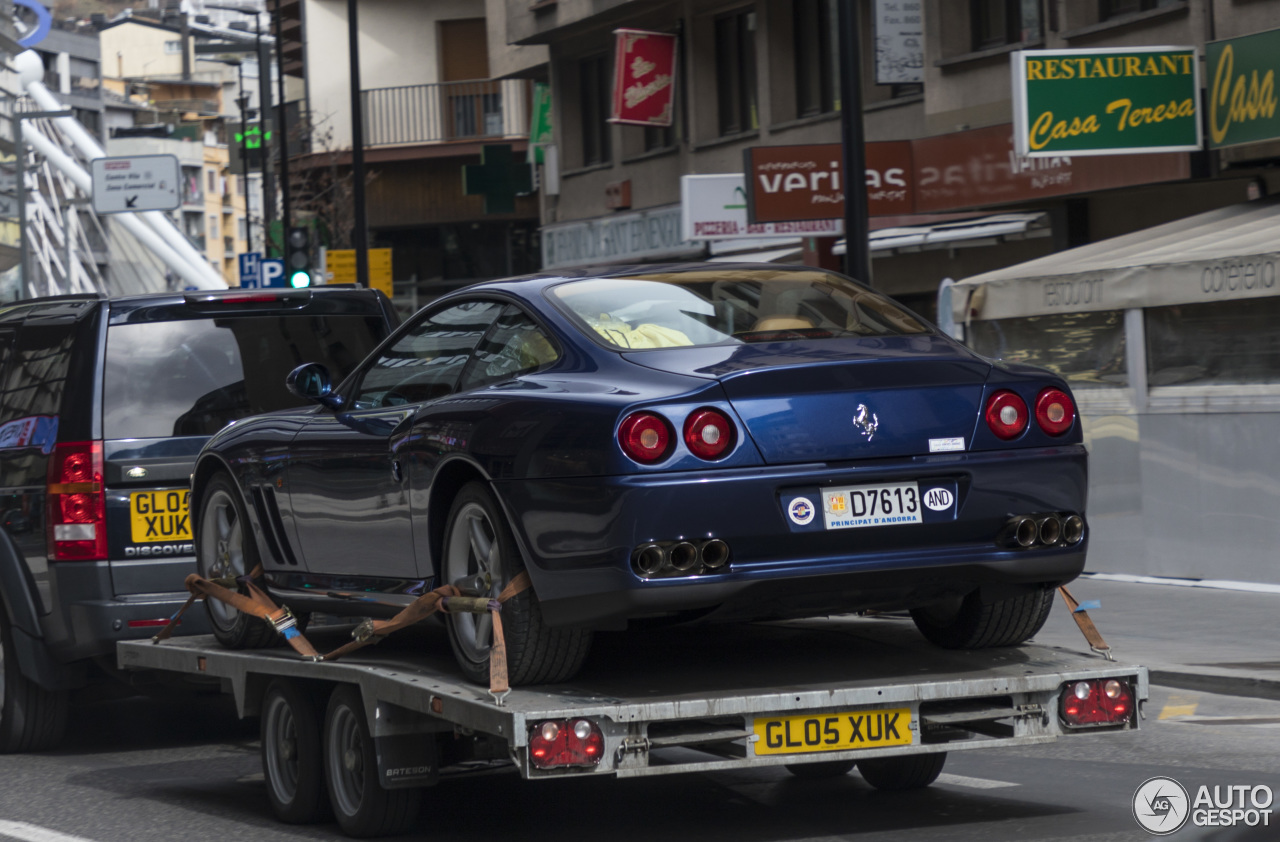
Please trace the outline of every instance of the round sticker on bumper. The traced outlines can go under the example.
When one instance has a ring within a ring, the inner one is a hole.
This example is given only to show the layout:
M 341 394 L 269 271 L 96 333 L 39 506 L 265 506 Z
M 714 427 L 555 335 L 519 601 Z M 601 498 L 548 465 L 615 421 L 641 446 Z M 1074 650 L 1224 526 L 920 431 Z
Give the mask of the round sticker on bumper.
M 798 525 L 807 525 L 813 520 L 816 510 L 814 505 L 806 498 L 800 498 L 793 499 L 788 508 L 788 514 L 791 520 Z
M 934 511 L 945 511 L 951 508 L 954 502 L 954 495 L 948 490 L 944 488 L 934 488 L 928 490 L 923 493 L 923 501 L 928 508 Z

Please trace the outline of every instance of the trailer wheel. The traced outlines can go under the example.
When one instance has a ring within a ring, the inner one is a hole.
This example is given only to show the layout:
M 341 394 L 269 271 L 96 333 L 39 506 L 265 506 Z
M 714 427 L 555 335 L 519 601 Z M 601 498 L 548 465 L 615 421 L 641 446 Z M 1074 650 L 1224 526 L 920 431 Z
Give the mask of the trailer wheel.
M 983 598 L 981 590 L 973 591 L 957 603 L 927 606 L 911 610 L 911 615 L 918 629 L 928 640 L 941 647 L 951 649 L 976 649 L 1019 645 L 1035 635 L 1045 624 L 1053 604 L 1054 588 L 1039 588 L 1035 590 L 1000 599 Z
M 39 751 L 55 747 L 63 738 L 67 722 L 68 694 L 66 690 L 47 690 L 24 675 L 20 668 L 12 640 L 12 632 L 4 609 L 0 606 L 0 752 L 9 753 Z
M 446 580 L 452 583 L 464 577 L 489 572 L 493 582 L 490 596 L 496 598 L 506 584 L 524 569 L 516 541 L 492 492 L 481 482 L 471 482 L 460 490 L 451 508 L 444 543 L 444 569 Z M 546 627 L 535 593 L 531 587 L 504 603 L 502 618 L 507 651 L 508 677 L 512 686 L 566 681 L 580 670 L 591 644 L 590 630 Z M 489 681 L 489 654 L 492 637 L 491 616 L 459 613 L 447 616 L 449 636 L 455 656 L 468 681 L 486 685 Z
M 786 770 L 797 778 L 805 780 L 813 780 L 833 778 L 843 776 L 847 774 L 854 769 L 856 762 L 852 760 L 839 760 L 802 764 L 789 764 L 785 766 Z
M 368 728 L 364 706 L 359 689 L 350 685 L 341 685 L 333 691 L 327 707 L 324 730 L 324 770 L 334 815 L 341 829 L 349 836 L 363 838 L 397 834 L 407 831 L 416 819 L 422 797 L 421 789 L 384 789 L 380 784 L 374 743 Z
M 199 575 L 208 579 L 241 577 L 256 567 L 259 561 L 255 541 L 250 530 L 240 492 L 233 479 L 225 473 L 217 473 L 211 479 L 205 490 L 198 527 L 196 546 L 196 564 Z M 223 646 L 233 649 L 265 648 L 276 643 L 277 635 L 273 627 L 256 617 L 245 614 L 218 600 L 205 598 L 204 604 L 214 636 Z
M 944 766 L 947 754 L 943 752 L 936 753 L 866 759 L 857 762 L 858 769 L 864 779 L 872 786 L 879 790 L 896 791 L 919 789 L 929 786 L 938 778 Z
M 272 810 L 281 821 L 294 824 L 314 823 L 324 819 L 329 811 L 324 779 L 320 717 L 317 702 L 311 694 L 294 682 L 286 679 L 275 679 L 265 693 L 261 715 L 261 736 L 263 773 Z

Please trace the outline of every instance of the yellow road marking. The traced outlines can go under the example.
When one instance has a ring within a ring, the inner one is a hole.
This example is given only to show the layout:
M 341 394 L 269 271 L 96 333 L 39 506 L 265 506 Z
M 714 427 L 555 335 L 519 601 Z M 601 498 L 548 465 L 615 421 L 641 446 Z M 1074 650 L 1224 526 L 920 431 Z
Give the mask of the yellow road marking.
M 1161 720 L 1194 716 L 1198 706 L 1198 697 L 1193 695 L 1181 695 L 1175 694 L 1170 696 L 1157 718 Z

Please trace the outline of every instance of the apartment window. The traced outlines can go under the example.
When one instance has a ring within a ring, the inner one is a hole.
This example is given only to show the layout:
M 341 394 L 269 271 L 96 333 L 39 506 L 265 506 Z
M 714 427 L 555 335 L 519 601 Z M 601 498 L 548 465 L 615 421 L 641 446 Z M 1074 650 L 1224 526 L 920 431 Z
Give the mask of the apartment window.
M 611 125 L 607 121 L 610 111 L 611 68 L 608 55 L 602 55 L 580 61 L 580 109 L 582 125 L 583 166 L 610 162 L 611 158 L 611 142 L 610 133 Z
M 756 16 L 755 11 L 741 11 L 721 17 L 715 21 L 715 48 L 720 135 L 729 135 L 758 128 L 757 83 L 755 42 Z
M 1040 0 L 972 0 L 973 49 L 980 50 L 1025 42 L 1039 38 L 1043 34 L 1040 10 Z
M 793 18 L 797 117 L 805 117 L 835 111 L 835 73 L 832 43 L 835 26 L 832 0 L 794 0 Z
M 207 186 L 207 193 L 217 193 L 216 182 L 216 177 L 213 170 L 206 170 Z
M 1162 7 L 1177 5 L 1185 0 L 1099 0 L 1099 20 L 1106 20 L 1138 12 L 1151 10 Z

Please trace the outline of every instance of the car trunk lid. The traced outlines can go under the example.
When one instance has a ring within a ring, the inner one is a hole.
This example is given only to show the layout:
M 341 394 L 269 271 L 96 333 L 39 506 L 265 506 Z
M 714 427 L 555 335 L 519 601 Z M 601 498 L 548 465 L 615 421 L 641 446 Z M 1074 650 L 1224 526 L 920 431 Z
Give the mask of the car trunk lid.
M 982 393 L 991 365 L 939 336 L 900 336 L 653 351 L 625 355 L 630 361 L 661 370 L 715 377 L 768 464 L 889 458 L 968 448 L 979 415 Z

